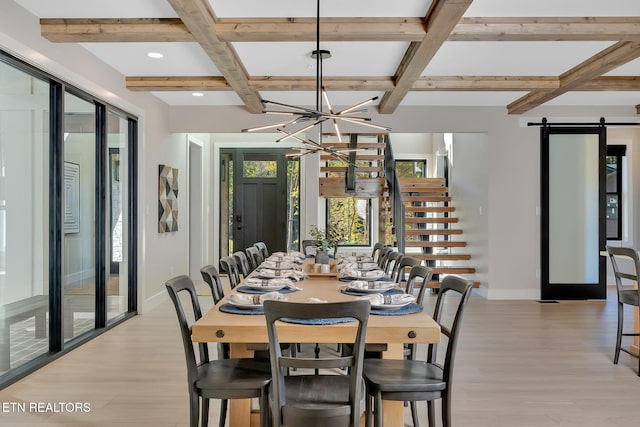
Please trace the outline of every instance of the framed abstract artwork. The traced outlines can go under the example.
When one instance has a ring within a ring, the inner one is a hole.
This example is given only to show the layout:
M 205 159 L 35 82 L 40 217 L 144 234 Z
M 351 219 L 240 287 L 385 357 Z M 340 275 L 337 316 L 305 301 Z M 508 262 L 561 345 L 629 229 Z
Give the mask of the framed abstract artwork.
M 76 233 L 80 233 L 80 165 L 78 164 L 64 161 L 64 216 L 63 229 L 65 234 Z
M 159 217 L 158 230 L 159 233 L 178 231 L 178 169 L 165 165 L 159 165 L 159 198 L 158 213 Z

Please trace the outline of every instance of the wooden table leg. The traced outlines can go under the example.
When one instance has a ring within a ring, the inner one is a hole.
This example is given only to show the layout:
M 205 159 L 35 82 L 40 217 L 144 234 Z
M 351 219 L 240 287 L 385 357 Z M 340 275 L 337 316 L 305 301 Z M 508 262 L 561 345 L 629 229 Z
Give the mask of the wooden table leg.
M 228 411 L 229 427 L 239 427 L 256 426 L 259 424 L 251 424 L 251 399 L 234 399 L 229 400 Z M 253 351 L 248 350 L 246 344 L 231 344 L 230 347 L 231 358 L 240 358 L 253 357 Z
M 404 403 L 395 401 L 383 401 L 383 425 L 386 427 L 404 427 Z M 384 359 L 404 359 L 404 348 L 403 344 L 388 344 L 387 350 L 381 354 Z

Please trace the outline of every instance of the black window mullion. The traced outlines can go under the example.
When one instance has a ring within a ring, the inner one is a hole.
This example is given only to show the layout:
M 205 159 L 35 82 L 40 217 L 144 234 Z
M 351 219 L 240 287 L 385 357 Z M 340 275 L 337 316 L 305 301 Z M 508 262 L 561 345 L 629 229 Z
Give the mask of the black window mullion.
M 63 195 L 62 197 L 64 158 L 63 118 L 64 112 L 64 89 L 62 84 L 50 80 L 50 96 L 49 177 L 49 282 L 49 351 L 53 353 L 61 351 L 64 345 L 62 330 L 63 323 L 62 290 L 62 235 Z
M 105 232 L 106 222 L 106 184 L 105 180 L 106 170 L 105 162 L 107 150 L 106 132 L 107 126 L 107 116 L 105 104 L 96 103 L 96 112 L 95 117 L 96 123 L 95 130 L 96 134 L 95 165 L 95 237 L 95 260 L 95 290 L 96 294 L 95 303 L 95 327 L 98 329 L 106 327 L 106 255 L 106 242 L 108 237 Z
M 137 191 L 138 187 L 137 170 L 137 157 L 138 153 L 137 140 L 137 135 L 138 129 L 136 120 L 128 118 L 128 146 L 129 160 L 127 164 L 129 180 L 128 179 L 129 191 L 129 196 L 127 201 L 129 209 L 129 218 L 128 225 L 129 229 L 128 248 L 128 312 L 137 312 L 137 214 Z

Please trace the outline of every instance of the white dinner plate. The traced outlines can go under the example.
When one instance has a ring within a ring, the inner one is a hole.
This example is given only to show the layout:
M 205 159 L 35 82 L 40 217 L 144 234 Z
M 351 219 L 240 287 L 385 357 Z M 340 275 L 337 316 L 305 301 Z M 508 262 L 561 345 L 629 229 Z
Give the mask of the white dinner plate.
M 347 290 L 355 292 L 368 293 L 379 293 L 387 291 L 396 287 L 396 282 L 378 282 L 375 287 L 369 288 L 363 288 L 347 286 Z
M 268 280 L 264 285 L 262 281 L 253 282 L 248 280 L 243 284 L 243 285 L 253 289 L 258 289 L 266 291 L 277 291 L 282 289 L 286 287 L 288 285 L 282 284 L 268 284 Z
M 261 304 L 238 303 L 233 303 L 235 302 L 228 301 L 228 305 L 229 304 L 236 307 L 240 309 L 253 310 L 259 309 L 263 309 L 263 305 Z
M 406 306 L 412 303 L 411 301 L 407 301 L 409 302 L 405 302 L 396 304 L 389 304 L 373 305 L 372 303 L 371 308 L 374 309 L 385 310 L 389 310 L 398 309 Z

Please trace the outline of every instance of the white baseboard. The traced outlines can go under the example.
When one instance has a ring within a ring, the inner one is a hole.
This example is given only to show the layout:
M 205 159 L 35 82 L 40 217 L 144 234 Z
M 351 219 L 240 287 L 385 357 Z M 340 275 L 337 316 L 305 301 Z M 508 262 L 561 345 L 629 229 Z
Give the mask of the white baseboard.
M 168 300 L 168 294 L 166 291 L 162 291 L 144 300 L 142 305 L 138 305 L 138 313 L 143 314 L 155 308 L 164 302 Z
M 488 289 L 485 297 L 490 300 L 540 300 L 540 289 L 533 290 L 527 289 L 529 290 L 498 290 Z

